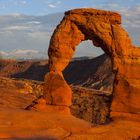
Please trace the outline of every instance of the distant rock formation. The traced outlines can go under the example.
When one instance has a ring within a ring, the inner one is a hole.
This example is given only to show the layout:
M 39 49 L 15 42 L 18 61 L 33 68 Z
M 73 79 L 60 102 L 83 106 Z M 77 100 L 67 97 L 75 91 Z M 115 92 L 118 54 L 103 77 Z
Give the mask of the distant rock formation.
M 127 32 L 121 27 L 121 16 L 117 13 L 100 10 L 90 9 L 82 8 L 84 9 L 79 9 L 71 10 L 66 12 L 64 17 L 60 24 L 57 26 L 52 36 L 48 52 L 49 56 L 49 70 L 50 72 L 46 74 L 45 80 L 44 93 L 44 97 L 47 103 L 53 105 L 69 106 L 71 102 L 71 91 L 64 79 L 62 72 L 68 64 L 70 60 L 73 55 L 77 45 L 82 41 L 87 40 L 92 40 L 93 44 L 97 47 L 101 47 L 105 53 L 109 55 L 112 61 L 113 68 L 113 72 L 116 74 L 114 84 L 113 95 L 113 99 L 111 109 L 111 111 L 116 112 L 127 112 L 140 113 L 140 49 L 136 47 L 132 44 Z
M 63 72 L 66 82 L 70 85 L 76 85 L 88 88 L 90 88 L 111 93 L 112 93 L 114 77 L 114 75 L 112 71 L 112 67 L 111 60 L 109 56 L 105 54 L 104 54 L 94 58 L 88 58 L 82 57 L 76 58 L 72 58 L 72 60 Z M 18 78 L 34 80 L 40 81 L 44 81 L 44 78 L 47 71 L 48 73 L 48 61 L 46 60 L 34 60 L 26 61 L 8 60 L 2 59 L 4 60 L 0 60 L 0 77 Z

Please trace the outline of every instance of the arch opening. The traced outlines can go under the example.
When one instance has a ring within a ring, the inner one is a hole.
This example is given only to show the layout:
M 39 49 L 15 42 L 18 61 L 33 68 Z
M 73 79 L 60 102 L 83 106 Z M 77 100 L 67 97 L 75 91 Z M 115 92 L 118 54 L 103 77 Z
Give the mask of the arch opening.
M 84 56 L 86 58 L 94 58 L 103 54 L 104 54 L 104 51 L 99 47 L 94 46 L 91 40 L 84 40 L 86 41 L 82 41 L 79 45 L 77 45 L 76 49 L 72 58 L 74 59 L 75 58 L 79 58 L 79 59 L 83 57 L 84 60 Z
M 80 118 L 95 124 L 102 124 L 106 123 L 110 121 L 110 110 L 112 95 L 113 89 L 113 85 L 115 76 L 112 70 L 112 62 L 110 56 L 107 55 L 102 49 L 102 47 L 97 47 L 94 45 L 95 43 L 99 45 L 98 40 L 94 39 L 94 43 L 90 40 L 87 40 L 81 41 L 79 45 L 75 46 L 75 51 L 73 56 L 75 56 L 75 54 L 81 46 L 82 47 L 87 51 L 88 48 L 92 48 L 88 51 L 90 51 L 89 58 L 87 54 L 87 53 L 83 51 L 83 53 L 84 54 L 80 55 L 85 57 L 72 58 L 70 62 L 64 70 L 63 75 L 65 79 L 70 86 L 72 90 L 72 102 L 70 108 L 71 113 L 75 116 L 75 117 Z M 89 46 L 86 45 L 88 44 Z
M 87 41 L 83 41 L 78 45 L 77 46 L 73 56 L 69 64 L 64 70 L 63 73 L 65 79 L 69 85 L 78 86 L 80 86 L 86 88 L 94 89 L 107 92 L 110 94 L 112 93 L 113 89 L 113 84 L 115 75 L 114 74 L 112 71 L 112 65 L 111 58 L 99 47 L 94 46 L 91 40 L 85 40 Z M 80 54 L 79 57 L 74 57 L 79 55 L 78 54 L 79 53 L 80 53 L 81 49 L 83 51 L 82 54 Z

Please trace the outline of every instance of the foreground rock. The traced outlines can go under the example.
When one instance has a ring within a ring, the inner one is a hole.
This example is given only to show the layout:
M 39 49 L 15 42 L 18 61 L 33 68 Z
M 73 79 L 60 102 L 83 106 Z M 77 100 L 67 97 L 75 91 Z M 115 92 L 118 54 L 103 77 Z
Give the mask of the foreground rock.
M 46 94 L 44 94 L 44 98 L 46 101 L 46 103 L 52 105 L 65 106 L 69 107 L 71 104 L 71 95 L 72 93 L 70 88 L 67 84 L 65 80 L 64 81 L 63 77 L 58 74 L 54 72 L 49 72 L 51 73 L 48 73 L 45 77 L 44 92 L 42 92 Z
M 71 86 L 72 92 L 73 90 L 72 99 L 72 103 L 69 111 L 68 107 L 64 106 L 60 106 L 52 105 L 54 106 L 49 106 L 46 104 L 46 100 L 42 98 L 43 94 L 43 87 L 44 83 L 43 82 L 27 80 L 20 79 L 16 79 L 2 78 L 1 76 L 0 81 L 0 108 L 13 109 L 23 109 L 39 111 L 48 111 L 55 110 L 56 112 L 67 113 L 65 114 L 70 114 L 70 113 L 78 118 L 80 118 L 90 122 L 94 124 L 101 124 L 108 123 L 109 121 L 109 116 L 111 100 L 111 96 L 109 92 L 105 92 L 103 91 L 85 88 L 78 86 Z
M 73 104 L 71 108 L 72 113 L 79 117 L 92 122 L 93 124 L 88 123 L 83 120 L 78 119 L 73 116 L 66 114 L 60 110 L 56 110 L 54 106 L 46 106 L 46 110 L 41 111 L 41 107 L 39 111 L 26 111 L 24 108 L 29 104 L 36 98 L 40 95 L 36 92 L 34 96 L 34 90 L 39 92 L 42 86 L 44 85 L 40 82 L 23 80 L 14 80 L 6 78 L 1 78 L 0 91 L 0 139 L 13 140 L 25 139 L 28 140 L 63 140 L 61 139 L 68 140 L 95 140 L 93 139 L 102 140 L 106 140 L 106 138 L 110 140 L 139 140 L 140 136 L 140 115 L 136 114 L 120 113 L 121 114 L 115 113 L 111 114 L 113 121 L 105 125 L 95 125 L 103 122 L 106 117 L 104 115 L 110 113 L 106 110 L 108 109 L 107 105 L 109 101 L 107 97 L 108 93 L 104 93 L 97 91 L 93 91 L 79 87 L 73 87 L 73 91 L 75 91 L 72 98 Z M 25 88 L 25 86 L 18 86 L 21 85 L 26 85 L 27 82 L 29 87 L 34 87 L 32 91 Z M 44 104 L 44 101 L 40 100 L 40 103 L 40 104 Z M 35 104 L 38 101 L 38 100 L 35 100 Z M 22 92 L 19 90 L 22 89 Z
M 76 118 L 70 115 L 65 115 L 57 112 L 51 111 L 53 112 L 37 112 L 33 111 L 17 110 L 4 110 L 0 109 L 0 139 L 5 140 L 3 139 L 10 140 L 28 139 L 31 140 L 84 140 L 107 140 L 105 139 L 112 140 L 139 140 L 140 136 L 140 116 L 136 115 L 130 115 L 129 118 L 124 115 L 116 116 L 116 114 L 114 120 L 111 124 L 100 126 L 94 126 L 82 120 Z
M 113 99 L 111 109 L 111 111 L 116 112 L 140 113 L 140 49 L 136 47 L 132 44 L 127 32 L 121 27 L 121 16 L 117 13 L 99 10 L 91 9 L 86 9 L 77 9 L 66 12 L 64 17 L 60 24 L 56 28 L 52 36 L 48 52 L 49 56 L 49 69 L 50 73 L 46 74 L 48 75 L 52 72 L 61 76 L 64 81 L 63 77 L 62 72 L 68 64 L 70 60 L 73 55 L 77 45 L 82 41 L 87 40 L 92 40 L 94 45 L 103 49 L 105 53 L 109 55 L 112 61 L 112 65 L 114 74 L 116 74 L 115 79 L 113 93 Z M 44 90 L 44 96 L 47 96 L 48 92 Z M 50 81 L 46 77 L 45 82 Z M 64 92 L 63 98 L 67 97 Z M 69 101 L 71 99 L 62 99 Z M 69 105 L 69 102 L 65 103 Z M 62 89 L 65 91 L 65 88 Z

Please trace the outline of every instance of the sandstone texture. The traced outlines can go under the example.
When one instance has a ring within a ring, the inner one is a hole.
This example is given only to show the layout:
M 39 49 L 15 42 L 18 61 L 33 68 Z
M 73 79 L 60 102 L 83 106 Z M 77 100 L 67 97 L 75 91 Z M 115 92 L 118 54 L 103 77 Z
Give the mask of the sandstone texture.
M 111 107 L 111 111 L 114 112 L 140 113 L 140 49 L 132 44 L 131 40 L 128 35 L 128 34 L 121 26 L 121 16 L 117 13 L 100 10 L 82 8 L 84 9 L 78 9 L 72 10 L 65 12 L 65 15 L 60 24 L 56 28 L 54 32 L 50 41 L 50 44 L 48 52 L 49 56 L 49 71 L 50 71 L 47 75 L 50 75 L 52 72 L 62 77 L 63 81 L 62 83 L 65 83 L 62 72 L 65 69 L 74 53 L 76 47 L 81 41 L 88 40 L 92 40 L 93 44 L 97 47 L 101 47 L 106 54 L 110 56 L 112 63 L 113 70 L 115 77 L 113 88 L 113 99 Z M 54 91 L 53 93 L 49 92 L 48 94 L 47 90 L 44 90 L 44 96 L 48 96 L 53 97 Z M 64 98 L 68 97 L 66 94 L 66 89 L 64 88 L 60 90 L 65 92 L 60 94 L 61 97 L 63 93 Z M 69 106 L 69 99 L 62 99 L 66 102 L 62 105 Z M 45 81 L 48 83 L 49 79 L 46 75 Z M 53 83 L 49 82 L 50 86 Z M 57 100 L 55 104 L 57 105 Z M 59 106 L 59 100 L 58 103 Z
M 52 105 L 47 105 L 45 110 L 42 111 L 42 106 L 38 107 L 39 111 L 35 110 L 26 110 L 24 109 L 27 105 L 31 103 L 33 99 L 35 99 L 38 95 L 34 95 L 34 90 L 38 90 L 34 88 L 33 93 L 30 92 L 26 93 L 26 88 L 21 87 L 17 86 L 22 83 L 23 85 L 28 82 L 28 86 L 35 87 L 39 86 L 43 87 L 42 81 L 40 82 L 16 79 L 1 78 L 0 89 L 0 139 L 3 140 L 140 140 L 140 114 L 120 113 L 122 114 L 114 113 L 111 114 L 113 121 L 104 125 L 96 125 L 95 121 L 96 123 L 103 122 L 104 115 L 107 111 L 106 104 L 108 104 L 108 100 L 106 99 L 108 95 L 107 93 L 102 93 L 102 94 L 98 91 L 88 91 L 85 89 L 78 87 L 72 87 L 73 91 L 72 104 L 71 109 L 73 113 L 78 113 L 74 115 L 82 115 L 78 117 L 89 120 L 93 117 L 92 124 L 83 120 L 76 118 L 72 115 L 61 112 L 62 106 L 58 106 Z M 40 105 L 45 103 L 41 98 L 39 100 L 35 100 L 35 102 L 40 102 Z M 22 92 L 18 91 L 22 88 Z M 91 113 L 94 116 L 90 116 Z M 25 95 L 23 91 L 25 91 Z
M 100 91 L 98 90 L 85 88 L 78 86 L 71 86 L 72 92 L 73 92 L 72 97 L 72 102 L 69 111 L 68 107 L 64 106 L 50 105 L 52 106 L 46 105 L 46 100 L 42 98 L 43 94 L 43 91 L 44 83 L 42 82 L 28 80 L 18 79 L 12 79 L 1 77 L 0 78 L 0 108 L 8 109 L 22 109 L 40 111 L 46 111 L 51 112 L 53 111 L 56 115 L 56 112 L 67 114 L 71 114 L 76 117 L 85 120 L 94 124 L 104 124 L 109 122 L 109 114 L 110 110 L 111 96 L 109 92 Z M 28 89 L 32 89 L 32 91 L 30 90 Z M 24 86 L 27 85 L 29 86 Z
M 54 105 L 70 106 L 71 104 L 71 90 L 69 86 L 68 86 L 66 82 L 60 74 L 59 76 L 59 74 L 52 71 L 53 72 L 48 73 L 45 78 L 44 92 L 45 94 L 44 93 L 44 97 L 46 100 L 47 104 Z
M 125 116 L 117 117 L 111 124 L 107 125 L 98 126 L 94 126 L 91 124 L 80 119 L 78 119 L 71 115 L 66 115 L 59 113 L 51 112 L 24 111 L 26 110 L 7 110 L 0 109 L 0 139 L 3 140 L 139 140 L 140 136 L 140 121 L 139 116 L 133 115 L 134 116 L 129 116 L 129 119 L 126 119 Z

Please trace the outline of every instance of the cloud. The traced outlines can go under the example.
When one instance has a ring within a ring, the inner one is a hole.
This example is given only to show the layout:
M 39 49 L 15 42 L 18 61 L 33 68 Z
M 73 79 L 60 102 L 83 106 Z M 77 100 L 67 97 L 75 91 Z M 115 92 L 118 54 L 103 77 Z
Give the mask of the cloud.
M 30 21 L 26 23 L 30 24 L 40 24 L 42 22 L 38 21 Z
M 51 34 L 46 32 L 37 31 L 37 32 L 28 33 L 28 37 L 32 38 L 32 39 L 44 42 L 45 40 L 45 43 L 47 38 L 50 39 Z
M 51 36 L 54 29 L 59 22 L 63 15 L 63 13 L 56 13 L 58 14 L 54 14 L 43 16 L 29 16 L 18 14 L 14 14 L 10 15 L 0 16 L 0 39 L 1 45 L 0 50 L 3 51 L 18 49 L 34 49 L 41 50 L 47 52 L 47 47 L 48 47 Z
M 132 40 L 133 44 L 138 45 L 136 46 L 140 46 L 140 42 L 138 38 L 139 38 L 140 34 L 139 36 L 140 30 L 140 5 L 137 5 L 131 8 L 127 8 L 123 11 L 121 12 L 123 16 L 123 27 L 128 31 L 129 35 Z
M 18 26 L 10 26 L 2 29 L 5 30 L 10 31 L 15 30 L 19 30 L 17 31 L 21 30 L 25 30 L 30 29 L 30 27 L 24 26 L 20 26 L 16 25 Z
M 49 6 L 47 7 L 53 8 L 57 8 L 62 2 L 59 0 L 55 1 L 57 0 L 53 1 L 55 0 L 49 0 L 44 2 Z
M 16 13 L 11 13 L 7 15 L 12 16 L 16 18 L 17 17 L 21 17 L 22 16 L 21 13 L 15 12 Z
M 18 53 L 18 55 L 22 54 L 33 53 L 38 53 L 40 51 L 36 50 L 28 50 L 22 49 L 19 49 L 9 52 L 10 55 L 17 55 Z
M 130 7 L 131 6 L 125 6 L 127 5 L 126 3 L 121 1 L 120 4 L 118 1 L 118 3 L 111 1 L 113 2 L 101 4 L 97 5 L 96 9 L 101 9 L 113 11 L 120 13 L 122 17 L 122 24 L 123 28 L 125 28 L 128 33 L 129 33 L 130 37 L 135 45 L 140 46 L 140 43 L 137 38 L 139 37 L 140 29 L 140 4 L 135 4 Z
M 138 27 L 140 27 L 139 24 L 140 26 L 140 5 L 136 6 L 132 8 L 127 9 L 121 13 L 123 14 L 125 19 L 124 22 L 126 24 L 129 26 Z
M 49 7 L 52 8 L 56 8 L 56 5 L 52 4 L 48 4 Z
M 57 24 L 59 23 L 63 16 L 63 13 L 57 13 L 44 16 L 30 16 L 22 15 L 18 13 L 13 13 L 13 14 L 2 16 L 0 16 L 0 39 L 1 45 L 0 50 L 3 51 L 18 49 L 27 49 L 34 50 L 32 49 L 40 50 L 46 52 L 47 52 L 47 50 L 52 33 Z M 123 20 L 123 27 L 129 32 L 130 36 L 133 40 L 134 44 L 135 44 L 140 47 L 140 41 L 139 37 L 140 29 L 140 5 L 138 5 L 132 8 L 124 7 L 122 4 L 121 6 L 117 4 L 109 4 L 107 9 L 106 5 L 102 5 L 102 9 L 100 6 L 100 9 L 110 10 L 113 11 L 117 11 L 122 14 Z M 78 47 L 78 52 L 77 50 L 76 55 L 91 55 L 93 51 L 86 47 L 84 46 L 88 46 L 87 42 L 84 44 L 82 44 L 83 48 L 82 47 Z M 53 1 L 50 1 L 50 3 L 46 3 L 47 5 L 53 3 Z M 55 2 L 53 6 L 58 6 Z M 113 9 L 109 9 L 110 6 Z M 86 48 L 85 50 L 83 49 Z
M 7 58 L 20 59 L 24 59 L 22 58 L 27 59 L 38 59 L 36 58 L 41 59 L 45 58 L 46 60 L 47 56 L 47 53 L 42 52 L 34 49 L 32 50 L 26 49 L 28 50 L 24 49 L 18 49 L 11 51 L 7 52 L 3 51 L 0 51 L 0 56 L 1 60 L 3 58 Z

